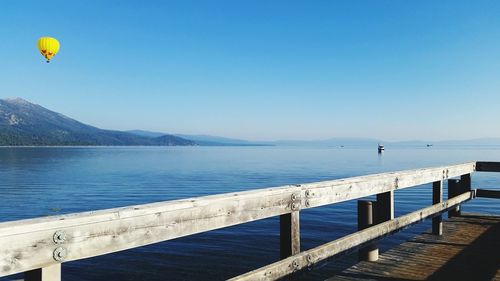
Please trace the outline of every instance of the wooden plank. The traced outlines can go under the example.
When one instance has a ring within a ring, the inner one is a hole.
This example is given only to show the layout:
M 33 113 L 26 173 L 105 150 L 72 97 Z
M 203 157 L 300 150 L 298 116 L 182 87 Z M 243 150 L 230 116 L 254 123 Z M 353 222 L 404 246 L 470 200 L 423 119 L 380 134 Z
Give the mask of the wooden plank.
M 500 199 L 500 190 L 493 190 L 477 189 L 476 192 L 476 197 L 491 198 L 495 198 Z
M 300 253 L 300 220 L 299 211 L 294 211 L 294 212 L 280 216 L 280 255 L 281 259 L 283 259 L 296 254 Z
M 443 198 L 443 181 L 437 181 L 433 183 L 433 191 L 432 204 L 437 204 L 442 202 Z M 442 215 L 440 214 L 432 218 L 432 233 L 436 235 L 442 235 Z
M 0 277 L 37 268 L 42 268 L 57 263 L 53 258 L 53 252 L 58 247 L 64 247 L 67 253 L 64 262 L 101 255 L 159 242 L 184 236 L 280 215 L 291 213 L 293 202 L 299 210 L 345 201 L 431 182 L 445 178 L 459 176 L 473 172 L 475 168 L 475 162 L 455 165 L 388 173 L 298 185 L 294 185 L 164 202 L 44 218 L 0 223 L 0 247 L 2 254 L 0 258 Z M 65 232 L 67 238 L 62 246 L 53 242 L 53 235 L 57 230 Z
M 70 261 L 104 254 L 141 246 L 192 234 L 277 215 L 285 214 L 290 212 L 291 195 L 300 191 L 300 187 L 292 186 L 284 188 L 270 189 L 263 192 L 246 192 L 197 198 L 160 203 L 87 213 L 76 215 L 57 216 L 50 219 L 45 218 L 0 224 L 0 276 L 8 275 L 33 269 L 45 267 L 58 262 L 53 259 L 53 253 L 57 247 L 65 247 L 67 254 L 64 261 Z M 64 231 L 67 239 L 61 244 L 56 244 L 53 240 L 55 231 Z
M 309 250 L 304 251 L 299 254 L 263 267 L 233 278 L 228 280 L 234 281 L 251 280 L 276 280 L 318 262 L 373 240 L 392 233 L 424 219 L 438 213 L 445 211 L 453 206 L 472 199 L 473 192 L 471 191 L 434 205 L 368 228 L 349 235 Z
M 360 262 L 331 277 L 327 281 L 347 280 L 351 281 L 366 280 L 390 281 L 397 280 L 500 280 L 500 270 L 498 270 L 500 263 L 500 244 L 497 239 L 500 235 L 500 217 L 496 216 L 466 214 L 444 221 L 443 236 L 436 236 L 426 232 L 415 237 L 380 255 L 379 262 Z
M 36 269 L 29 271 L 24 274 L 24 281 L 61 281 L 61 264 L 59 263 L 47 267 Z
M 475 168 L 475 161 L 470 163 L 438 168 L 431 168 L 380 174 L 344 179 L 313 184 L 303 184 L 302 188 L 306 190 L 306 202 L 306 206 L 311 207 L 316 207 L 349 200 L 356 199 L 385 192 L 397 190 L 413 186 L 425 184 L 440 180 L 456 177 L 474 172 Z
M 493 162 L 479 161 L 477 162 L 476 163 L 476 170 L 482 172 L 500 172 L 500 162 Z

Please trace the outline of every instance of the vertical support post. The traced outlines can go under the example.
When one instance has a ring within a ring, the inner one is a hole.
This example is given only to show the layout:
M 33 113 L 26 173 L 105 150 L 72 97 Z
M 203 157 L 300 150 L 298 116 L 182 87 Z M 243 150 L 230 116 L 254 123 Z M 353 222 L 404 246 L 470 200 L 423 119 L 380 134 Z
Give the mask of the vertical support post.
M 369 227 L 374 224 L 374 210 L 373 203 L 375 202 L 359 200 L 357 205 L 358 209 L 358 231 Z M 371 243 L 364 247 L 359 249 L 358 254 L 358 259 L 361 261 L 374 261 L 378 260 L 378 248 L 376 243 Z
M 470 173 L 461 176 L 457 187 L 457 194 L 455 195 L 459 195 L 462 194 L 471 190 L 471 175 Z M 457 207 L 457 215 L 461 215 L 461 209 L 462 211 L 461 205 L 460 203 Z
M 27 281 L 61 281 L 61 265 L 60 263 L 37 269 L 25 272 L 24 276 L 24 280 Z
M 378 194 L 377 193 L 376 200 L 377 198 L 376 209 L 376 223 L 381 223 L 390 220 L 394 219 L 394 191 L 388 191 L 390 192 L 386 192 Z
M 299 211 L 294 211 L 289 214 L 285 214 L 280 216 L 280 258 L 284 259 L 290 256 L 300 253 L 300 220 Z
M 443 198 L 443 181 L 435 181 L 437 182 L 433 182 L 433 190 L 432 205 L 437 204 L 442 202 Z M 440 214 L 432 218 L 432 233 L 435 235 L 442 235 L 442 214 Z
M 471 174 L 464 174 L 466 175 L 462 175 L 460 179 L 460 186 L 461 188 L 460 193 L 462 193 L 467 192 L 471 190 Z
M 448 199 L 452 198 L 458 195 L 459 195 L 459 181 L 455 179 L 449 179 L 448 182 Z M 457 206 L 453 208 L 448 211 L 448 218 L 452 218 L 451 217 L 460 215 L 460 207 L 458 204 Z

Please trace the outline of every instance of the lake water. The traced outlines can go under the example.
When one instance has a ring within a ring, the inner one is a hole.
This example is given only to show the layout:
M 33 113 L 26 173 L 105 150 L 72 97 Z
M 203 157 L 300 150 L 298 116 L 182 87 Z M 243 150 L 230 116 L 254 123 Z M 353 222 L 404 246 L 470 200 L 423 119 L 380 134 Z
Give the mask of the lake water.
M 0 221 L 6 221 L 146 203 L 267 187 L 335 179 L 382 172 L 444 165 L 476 160 L 500 161 L 500 147 L 470 147 L 388 148 L 381 156 L 374 148 L 308 148 L 286 147 L 93 147 L 85 148 L 69 147 L 65 148 L 0 148 Z M 191 236 L 104 256 L 63 264 L 63 280 L 223 280 L 279 260 L 279 218 L 268 219 Z M 329 206 L 301 211 L 302 250 L 308 249 L 356 231 L 356 201 L 351 201 Z M 431 200 L 431 185 L 426 185 L 395 192 L 396 216 L 430 205 Z M 312 271 L 302 274 L 301 280 L 322 280 L 356 259 L 352 253 L 320 265 Z M 431 222 L 426 221 L 381 241 L 381 249 L 385 250 L 428 228 Z M 464 211 L 500 214 L 500 200 L 476 199 L 464 205 Z M 473 187 L 496 189 L 500 184 L 500 175 L 493 173 L 475 173 L 472 177 Z M 11 280 L 20 276 L 11 276 L 0 280 Z

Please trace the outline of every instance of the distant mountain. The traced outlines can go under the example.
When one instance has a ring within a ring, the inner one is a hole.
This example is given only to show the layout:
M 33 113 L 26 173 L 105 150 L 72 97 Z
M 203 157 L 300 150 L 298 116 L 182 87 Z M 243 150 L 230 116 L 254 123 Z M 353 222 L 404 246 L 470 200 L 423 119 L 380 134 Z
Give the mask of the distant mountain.
M 238 139 L 229 138 L 216 136 L 206 135 L 192 135 L 176 134 L 176 136 L 192 140 L 201 145 L 210 146 L 269 146 L 274 144 L 263 142 L 256 142 Z
M 45 145 L 51 146 L 56 145 L 195 145 L 197 144 L 193 141 L 171 135 L 164 135 L 151 138 L 120 131 L 106 130 L 101 129 L 88 125 L 82 123 L 58 113 L 49 110 L 39 105 L 34 104 L 20 98 L 12 99 L 0 99 L 0 145 L 18 146 Z
M 378 139 L 364 138 L 334 138 L 323 140 L 310 140 L 251 141 L 207 135 L 176 135 L 140 130 L 135 130 L 126 132 L 100 129 L 77 121 L 56 112 L 51 111 L 39 105 L 34 104 L 20 98 L 0 100 L 0 146 L 8 146 L 67 145 L 146 145 L 150 146 L 193 145 L 220 146 L 257 146 L 266 145 L 289 146 L 356 147 L 374 147 L 379 143 L 385 144 L 387 148 L 400 146 L 405 147 L 420 147 L 429 144 L 436 146 L 500 146 L 500 138 L 481 138 L 466 140 L 427 141 L 423 140 L 407 141 L 383 141 Z
M 129 131 L 125 131 L 125 132 L 140 136 L 151 138 L 154 138 L 166 135 L 165 133 L 157 132 L 142 130 L 127 130 Z
M 182 138 L 172 135 L 164 135 L 150 139 L 153 141 L 154 145 L 165 146 L 174 146 L 181 145 L 186 146 L 199 145 L 195 141 Z
M 482 138 L 463 140 L 453 140 L 431 141 L 420 140 L 400 141 L 386 141 L 378 139 L 366 138 L 331 138 L 333 139 L 304 141 L 298 140 L 284 140 L 269 142 L 269 143 L 281 146 L 309 146 L 332 147 L 342 146 L 349 147 L 375 147 L 379 144 L 383 144 L 387 147 L 427 147 L 427 145 L 434 146 L 496 146 L 500 145 L 500 138 Z
M 430 146 L 435 146 L 439 147 L 446 146 L 500 146 L 500 138 L 475 138 L 477 139 L 453 140 L 429 141 L 420 140 L 406 141 L 385 142 L 386 146 L 403 147 L 421 147 L 429 145 Z
M 176 134 L 176 136 L 195 141 L 197 144 L 207 146 L 268 146 L 321 147 L 377 147 L 378 144 L 383 144 L 387 147 L 427 147 L 428 144 L 434 146 L 489 146 L 500 145 L 500 138 L 481 138 L 465 140 L 455 140 L 433 141 L 419 140 L 397 141 L 385 141 L 380 139 L 370 138 L 354 138 L 342 137 L 319 140 L 288 140 L 266 141 L 252 141 L 207 135 L 194 135 Z M 128 131 L 128 132 L 147 137 L 156 137 L 164 133 L 139 130 Z
M 270 142 L 269 143 L 282 146 L 319 146 L 323 147 L 325 146 L 329 147 L 336 146 L 334 147 L 341 146 L 349 146 L 353 147 L 370 146 L 375 146 L 379 144 L 384 142 L 378 139 L 364 138 L 330 138 L 332 139 L 318 140 L 281 140 Z
M 175 134 L 175 136 L 182 138 L 191 140 L 202 146 L 270 146 L 275 145 L 268 142 L 254 142 L 245 140 L 230 138 L 216 136 L 206 135 L 193 135 L 179 134 Z M 152 131 L 140 130 L 130 130 L 126 132 L 141 136 L 152 138 L 164 135 L 164 133 Z
M 450 146 L 457 145 L 476 145 L 483 146 L 500 145 L 500 138 L 475 138 L 477 139 L 459 140 L 451 140 L 434 142 L 434 144 L 439 145 L 446 145 Z

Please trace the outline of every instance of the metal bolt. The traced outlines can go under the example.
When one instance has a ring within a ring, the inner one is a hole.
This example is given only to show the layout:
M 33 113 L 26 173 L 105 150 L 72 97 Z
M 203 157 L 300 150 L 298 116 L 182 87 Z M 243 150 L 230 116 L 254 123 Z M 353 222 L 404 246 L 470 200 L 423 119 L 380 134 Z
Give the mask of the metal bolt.
M 296 200 L 297 199 L 297 195 L 296 194 L 292 194 L 291 198 L 292 200 Z
M 396 176 L 395 183 L 395 187 L 397 188 L 399 184 L 399 180 Z
M 310 264 L 311 263 L 313 262 L 313 258 L 312 255 L 307 255 L 307 260 Z
M 308 207 L 310 206 L 310 201 L 308 200 L 305 201 L 305 206 Z
M 297 203 L 292 203 L 291 208 L 291 209 L 295 211 L 296 210 L 298 210 L 300 205 Z
M 299 264 L 298 260 L 294 260 L 292 264 L 292 265 L 294 269 L 298 269 L 299 268 Z
M 59 247 L 54 250 L 53 255 L 54 260 L 58 261 L 62 261 L 66 258 L 67 254 L 67 250 L 66 249 L 62 247 Z
M 60 230 L 59 230 L 55 232 L 53 236 L 53 240 L 56 244 L 60 244 L 64 242 L 65 242 L 66 238 L 66 233 L 64 231 Z
M 309 190 L 307 190 L 305 194 L 307 198 L 308 197 L 311 197 L 312 196 L 312 192 Z

